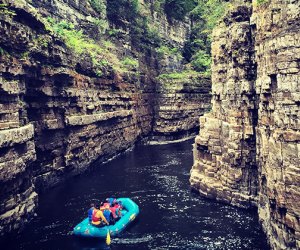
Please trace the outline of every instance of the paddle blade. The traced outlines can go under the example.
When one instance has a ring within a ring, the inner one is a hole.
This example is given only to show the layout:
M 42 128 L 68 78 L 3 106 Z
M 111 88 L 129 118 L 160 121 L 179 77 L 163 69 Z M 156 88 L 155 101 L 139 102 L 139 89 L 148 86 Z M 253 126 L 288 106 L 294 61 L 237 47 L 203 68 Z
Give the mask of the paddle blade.
M 110 234 L 108 229 L 106 239 L 106 244 L 109 245 L 111 244 L 111 239 Z

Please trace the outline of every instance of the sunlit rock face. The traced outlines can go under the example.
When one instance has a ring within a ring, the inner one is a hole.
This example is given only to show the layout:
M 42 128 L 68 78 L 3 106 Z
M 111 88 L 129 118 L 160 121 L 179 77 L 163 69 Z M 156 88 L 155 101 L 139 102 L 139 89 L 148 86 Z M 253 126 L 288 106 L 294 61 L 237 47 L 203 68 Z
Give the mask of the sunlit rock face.
M 273 249 L 300 249 L 300 243 L 300 135 L 300 64 L 300 1 L 282 1 L 276 0 L 262 6 L 254 6 L 252 20 L 255 37 L 255 44 L 257 68 L 256 91 L 258 97 L 258 117 L 256 145 L 257 151 L 257 161 L 259 173 L 259 200 L 258 204 L 259 216 L 263 226 L 269 237 Z
M 300 249 L 300 226 L 299 222 L 300 212 L 300 195 L 299 176 L 300 170 L 299 145 L 299 96 L 300 76 L 299 67 L 300 37 L 299 33 L 300 21 L 299 17 L 300 9 L 298 1 L 286 1 L 272 0 L 262 4 L 237 4 L 226 16 L 214 33 L 212 48 L 213 58 L 212 95 L 212 111 L 200 119 L 200 133 L 196 138 L 194 146 L 194 163 L 191 173 L 190 181 L 193 188 L 199 191 L 202 195 L 243 207 L 248 207 L 253 205 L 258 207 L 259 217 L 273 249 Z
M 246 207 L 252 206 L 256 203 L 257 195 L 257 168 L 255 158 L 255 129 L 254 125 L 257 119 L 257 112 L 255 104 L 255 91 L 254 86 L 256 71 L 256 66 L 254 60 L 254 41 L 252 38 L 250 23 L 251 5 L 238 5 L 225 17 L 223 22 L 214 30 L 213 35 L 212 50 L 213 54 L 212 77 L 212 111 L 200 118 L 200 135 L 197 136 L 194 147 L 194 164 L 191 176 L 191 185 L 203 195 L 230 203 Z

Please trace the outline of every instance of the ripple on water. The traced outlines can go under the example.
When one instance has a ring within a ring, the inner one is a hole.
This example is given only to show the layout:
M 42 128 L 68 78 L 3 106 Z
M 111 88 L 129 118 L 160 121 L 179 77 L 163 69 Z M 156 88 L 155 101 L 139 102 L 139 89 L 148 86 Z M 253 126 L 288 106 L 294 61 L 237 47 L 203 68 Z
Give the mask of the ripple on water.
M 252 213 L 202 198 L 198 195 L 190 192 L 189 177 L 189 172 L 192 165 L 191 141 L 184 143 L 160 146 L 139 146 L 104 165 L 98 167 L 89 174 L 83 175 L 63 185 L 59 188 L 50 190 L 39 198 L 39 208 L 37 212 L 37 216 L 24 232 L 14 239 L 8 242 L 13 249 L 24 249 L 28 250 L 39 249 L 105 249 L 105 242 L 98 239 L 92 241 L 79 239 L 70 234 L 72 228 L 86 216 L 86 211 L 91 201 L 97 202 L 111 195 L 118 197 L 130 197 L 140 206 L 140 213 L 135 222 L 131 225 L 116 238 L 112 237 L 111 249 L 118 250 L 133 249 L 138 250 L 151 249 L 169 249 L 234 250 L 238 249 L 245 250 L 269 250 L 265 238 L 258 224 L 257 216 Z

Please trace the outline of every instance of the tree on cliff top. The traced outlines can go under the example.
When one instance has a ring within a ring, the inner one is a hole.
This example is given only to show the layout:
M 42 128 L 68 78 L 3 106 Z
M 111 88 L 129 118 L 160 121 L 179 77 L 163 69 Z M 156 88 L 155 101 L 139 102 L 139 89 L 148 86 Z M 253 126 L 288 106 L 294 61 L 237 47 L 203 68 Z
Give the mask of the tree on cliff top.
M 196 71 L 209 73 L 210 69 L 211 57 L 211 34 L 213 29 L 224 14 L 227 7 L 228 0 L 198 0 L 197 5 L 190 13 L 192 24 L 192 28 L 189 40 L 185 43 L 184 56 L 188 62 L 190 62 L 192 66 Z

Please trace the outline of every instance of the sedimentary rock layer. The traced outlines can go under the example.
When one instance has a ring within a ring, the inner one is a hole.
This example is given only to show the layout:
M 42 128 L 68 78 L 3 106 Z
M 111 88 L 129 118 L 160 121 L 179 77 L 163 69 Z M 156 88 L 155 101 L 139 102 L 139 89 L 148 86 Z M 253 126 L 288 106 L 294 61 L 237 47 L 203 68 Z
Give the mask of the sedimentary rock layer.
M 196 132 L 199 128 L 199 121 L 198 117 L 201 116 L 210 109 L 210 100 L 211 96 L 210 94 L 211 86 L 210 79 L 208 78 L 197 76 L 191 76 L 184 79 L 160 79 L 159 83 L 157 86 L 156 108 L 152 139 L 154 140 L 157 138 L 167 140 L 175 140 L 183 138 Z
M 255 159 L 255 131 L 254 124 L 256 120 L 255 94 L 254 85 L 256 70 L 254 59 L 254 45 L 250 25 L 251 5 L 246 6 L 239 5 L 227 15 L 222 24 L 214 30 L 212 48 L 213 55 L 212 78 L 212 111 L 200 118 L 200 135 L 196 137 L 194 148 L 194 164 L 191 176 L 191 185 L 205 195 L 209 197 L 246 207 L 248 207 L 256 203 L 257 187 L 257 169 Z
M 300 172 L 299 137 L 300 132 L 299 121 L 299 96 L 300 72 L 299 68 L 300 42 L 300 7 L 298 1 L 273 0 L 258 4 L 254 2 L 252 6 L 244 3 L 235 5 L 233 9 L 228 13 L 214 33 L 214 40 L 212 48 L 214 62 L 213 67 L 212 87 L 213 91 L 213 104 L 212 111 L 200 119 L 200 133 L 195 140 L 194 151 L 194 165 L 191 172 L 191 185 L 203 195 L 236 205 L 246 207 L 253 205 L 258 206 L 259 217 L 273 249 L 300 249 L 300 226 L 299 222 L 300 214 L 299 206 L 300 202 L 299 176 Z
M 300 1 L 289 1 L 275 0 L 263 5 L 255 6 L 252 19 L 255 31 L 255 42 L 257 69 L 256 90 L 258 97 L 258 123 L 256 128 L 257 134 L 256 144 L 259 175 L 259 198 L 258 207 L 260 219 L 274 249 L 300 249 L 300 243 L 300 126 L 300 43 Z
M 36 191 L 55 185 L 71 175 L 78 174 L 86 169 L 97 159 L 103 161 L 132 146 L 137 139 L 149 133 L 151 129 L 153 116 L 153 93 L 147 91 L 147 84 L 140 86 L 140 79 L 136 77 L 135 72 L 128 72 L 124 77 L 107 74 L 102 77 L 97 77 L 90 66 L 90 58 L 82 59 L 71 51 L 62 41 L 47 32 L 43 23 L 33 13 L 22 8 L 16 7 L 14 16 L 9 15 L 1 15 L 0 20 L 1 46 L 2 50 L 0 72 L 0 111 L 1 115 L 0 126 L 0 177 L 1 187 L 0 228 L 1 234 L 22 226 L 31 217 L 37 204 L 37 196 Z

